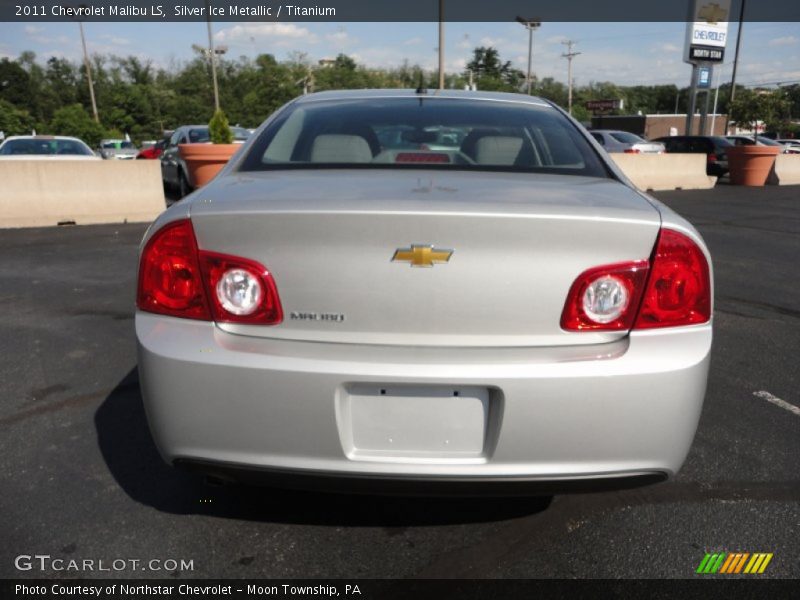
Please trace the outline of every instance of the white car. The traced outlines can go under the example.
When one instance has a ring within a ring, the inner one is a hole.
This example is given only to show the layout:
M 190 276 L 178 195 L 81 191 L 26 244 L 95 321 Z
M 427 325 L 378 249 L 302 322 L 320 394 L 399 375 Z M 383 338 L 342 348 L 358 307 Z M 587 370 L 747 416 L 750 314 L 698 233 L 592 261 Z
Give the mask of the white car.
M 0 146 L 0 160 L 100 160 L 84 142 L 77 138 L 62 136 L 12 136 L 5 139 Z

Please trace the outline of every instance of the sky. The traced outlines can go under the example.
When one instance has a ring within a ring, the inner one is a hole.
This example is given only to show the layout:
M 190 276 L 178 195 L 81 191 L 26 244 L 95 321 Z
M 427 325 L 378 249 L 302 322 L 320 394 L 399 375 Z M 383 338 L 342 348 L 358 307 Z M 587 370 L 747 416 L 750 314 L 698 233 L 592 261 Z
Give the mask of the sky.
M 575 40 L 574 51 L 582 53 L 573 62 L 575 84 L 580 85 L 608 80 L 620 85 L 648 85 L 667 84 L 688 85 L 692 68 L 682 62 L 685 23 L 543 23 L 534 36 L 533 72 L 539 77 L 550 77 L 567 82 L 567 61 L 560 56 L 566 49 L 563 40 Z M 395 67 L 407 60 L 431 70 L 437 67 L 438 23 L 250 23 L 214 23 L 213 28 L 216 43 L 227 45 L 229 58 L 269 53 L 283 61 L 294 51 L 304 52 L 314 61 L 346 53 L 368 67 Z M 177 66 L 193 56 L 192 44 L 207 44 L 206 23 L 89 23 L 84 25 L 90 53 L 134 55 L 161 67 Z M 800 34 L 796 23 L 745 23 L 743 31 L 738 82 L 747 85 L 782 82 L 800 82 Z M 476 46 L 495 46 L 502 57 L 524 72 L 527 67 L 528 34 L 522 25 L 515 23 L 446 23 L 445 28 L 445 59 L 447 72 L 462 72 Z M 0 57 L 16 58 L 23 50 L 33 50 L 41 61 L 52 55 L 79 61 L 81 54 L 79 31 L 76 23 L 5 23 L 0 23 Z M 725 64 L 714 73 L 722 82 L 730 80 L 737 24 L 731 24 Z

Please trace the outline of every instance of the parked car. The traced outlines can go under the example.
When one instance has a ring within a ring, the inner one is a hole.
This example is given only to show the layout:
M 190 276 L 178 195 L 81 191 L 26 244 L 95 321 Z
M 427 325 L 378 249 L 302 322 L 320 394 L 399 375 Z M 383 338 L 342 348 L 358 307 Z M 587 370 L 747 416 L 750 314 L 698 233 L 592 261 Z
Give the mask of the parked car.
M 338 487 L 353 492 L 372 486 L 410 486 L 412 493 L 443 485 L 440 491 L 504 493 L 530 485 L 540 490 L 649 483 L 675 475 L 688 453 L 703 404 L 712 338 L 712 282 L 709 252 L 690 222 L 636 190 L 578 122 L 552 103 L 525 95 L 445 90 L 432 95 L 410 90 L 355 90 L 304 95 L 279 108 L 211 182 L 160 215 L 142 239 L 135 320 L 141 388 L 152 434 L 164 460 L 225 480 L 256 477 L 295 487 Z M 425 131 L 467 131 L 458 147 L 426 149 Z M 377 136 L 388 129 L 418 132 L 422 141 L 409 149 L 410 134 Z
M 132 141 L 121 139 L 105 139 L 100 142 L 98 150 L 101 157 L 106 160 L 110 159 L 129 160 L 136 158 L 138 151 Z
M 725 137 L 736 146 L 747 145 L 759 145 L 775 147 L 779 147 L 781 153 L 794 153 L 794 151 L 788 146 L 770 138 L 759 136 L 754 140 L 753 136 L 743 135 L 733 135 Z M 800 154 L 800 148 L 796 151 Z
M 209 129 L 207 125 L 190 125 L 178 127 L 172 134 L 162 152 L 160 158 L 161 162 L 162 178 L 165 187 L 176 190 L 180 197 L 189 194 L 195 186 L 188 169 L 180 155 L 178 146 L 181 144 L 210 143 Z M 234 143 L 244 143 L 250 136 L 249 130 L 239 127 L 230 127 L 234 137 Z
M 143 147 L 136 156 L 137 159 L 147 159 L 151 160 L 160 158 L 163 152 L 169 141 L 169 137 L 165 137 L 146 148 Z
M 788 139 L 787 138 L 774 140 L 788 148 L 788 151 L 785 153 L 795 154 L 800 153 L 800 140 L 796 139 Z
M 643 138 L 630 132 L 614 130 L 593 129 L 589 132 L 605 150 L 610 153 L 633 153 L 660 154 L 665 152 L 665 148 L 662 143 L 654 142 L 649 142 Z
M 13 159 L 22 160 L 98 160 L 99 158 L 84 142 L 77 138 L 65 136 L 53 136 L 37 135 L 35 136 L 8 136 L 0 145 L 0 159 L 5 160 Z
M 664 144 L 667 153 L 699 153 L 707 155 L 707 174 L 721 177 L 728 173 L 727 150 L 734 145 L 724 137 L 718 136 L 672 136 L 663 137 L 653 140 Z

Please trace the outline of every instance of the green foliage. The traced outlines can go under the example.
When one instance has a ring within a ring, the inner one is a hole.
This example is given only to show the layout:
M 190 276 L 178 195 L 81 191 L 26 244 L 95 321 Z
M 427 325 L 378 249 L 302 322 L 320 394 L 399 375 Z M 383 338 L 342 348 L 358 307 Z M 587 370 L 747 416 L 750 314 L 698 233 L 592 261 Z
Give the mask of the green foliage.
M 105 134 L 104 128 L 92 118 L 82 105 L 76 103 L 59 109 L 54 113 L 53 118 L 50 124 L 50 132 L 55 135 L 62 135 L 78 137 L 84 141 L 92 147 L 97 146 Z
M 35 126 L 34 120 L 28 112 L 19 108 L 7 101 L 0 99 L 0 129 L 6 136 L 17 135 L 29 135 Z
M 213 116 L 209 123 L 209 131 L 210 139 L 213 144 L 231 144 L 233 141 L 233 137 L 228 120 L 223 111 L 219 109 L 215 111 Z
M 756 134 L 758 121 L 764 121 L 768 129 L 780 129 L 782 125 L 788 122 L 790 103 L 782 90 L 770 91 L 745 89 L 735 95 L 735 99 L 731 105 L 731 117 L 739 124 L 745 124 L 754 131 L 754 138 Z
M 208 123 L 212 117 L 214 104 L 209 63 L 203 56 L 165 68 L 158 68 L 149 61 L 134 57 L 95 55 L 90 58 L 95 94 L 101 126 L 92 120 L 87 73 L 83 64 L 56 57 L 39 59 L 31 52 L 23 52 L 16 60 L 0 59 L 0 127 L 8 136 L 13 132 L 29 133 L 32 127 L 42 134 L 73 134 L 93 143 L 109 130 L 126 133 L 135 141 L 160 138 L 164 130 L 188 124 Z M 231 124 L 255 128 L 276 109 L 302 93 L 334 89 L 387 88 L 417 88 L 421 83 L 430 90 L 438 86 L 438 73 L 407 62 L 394 69 L 367 69 L 345 54 L 319 64 L 310 60 L 307 55 L 295 51 L 283 62 L 268 53 L 254 57 L 229 57 L 218 60 L 218 73 L 221 105 Z M 680 112 L 685 111 L 688 94 L 674 85 L 621 87 L 609 82 L 592 82 L 574 89 L 573 113 L 578 119 L 587 116 L 583 106 L 590 99 L 625 98 L 625 113 L 674 113 L 677 97 Z M 479 90 L 524 92 L 524 74 L 502 58 L 494 47 L 475 48 L 468 67 Z M 553 78 L 535 79 L 532 92 L 567 108 L 567 85 Z M 789 108 L 774 118 L 759 116 L 772 124 L 791 114 L 800 118 L 800 84 L 783 87 Z M 469 71 L 445 74 L 445 86 L 462 90 L 469 80 Z M 723 84 L 719 94 L 719 112 L 727 112 L 730 87 Z M 745 88 L 737 87 L 737 97 L 746 92 Z
M 467 65 L 467 71 L 471 71 L 475 82 L 480 90 L 518 92 L 525 80 L 525 76 L 520 70 L 512 68 L 510 61 L 502 62 L 498 52 L 494 47 L 483 47 L 474 48 L 473 58 Z

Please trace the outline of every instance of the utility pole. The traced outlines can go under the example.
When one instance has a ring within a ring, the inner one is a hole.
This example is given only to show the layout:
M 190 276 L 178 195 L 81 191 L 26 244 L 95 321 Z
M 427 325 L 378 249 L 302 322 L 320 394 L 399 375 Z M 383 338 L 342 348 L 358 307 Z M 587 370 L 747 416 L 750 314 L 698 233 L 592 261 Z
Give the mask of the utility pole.
M 534 19 L 524 19 L 523 17 L 517 16 L 515 20 L 525 26 L 528 31 L 529 35 L 528 53 L 527 74 L 526 80 L 527 94 L 531 96 L 532 86 L 532 66 L 533 44 L 533 36 L 534 30 L 541 26 L 541 22 Z
M 568 47 L 567 53 L 562 54 L 562 57 L 567 58 L 568 62 L 568 113 L 572 115 L 573 80 L 572 75 L 572 61 L 574 57 L 580 55 L 580 52 L 573 52 L 573 46 L 577 43 L 572 40 L 566 40 L 561 42 Z
M 216 67 L 216 58 L 213 41 L 211 22 L 211 13 L 210 0 L 206 0 L 207 18 L 207 26 L 209 49 L 209 57 L 211 64 L 212 77 L 214 97 L 215 107 L 216 111 L 220 110 L 219 94 Z
M 445 82 L 444 63 L 444 0 L 439 0 L 439 27 L 438 34 L 439 38 L 438 55 L 438 75 L 439 73 L 438 89 L 443 91 Z
M 740 51 L 745 9 L 745 0 L 742 0 L 741 3 L 735 53 L 733 65 L 730 96 L 728 109 L 726 115 L 724 135 L 728 135 L 728 129 L 730 121 L 730 108 L 735 98 L 737 69 Z
M 91 65 L 87 49 L 82 21 L 78 21 L 80 32 L 84 58 L 84 62 L 87 74 L 88 84 L 93 113 L 93 115 L 95 122 L 99 123 L 99 119 L 93 85 Z

